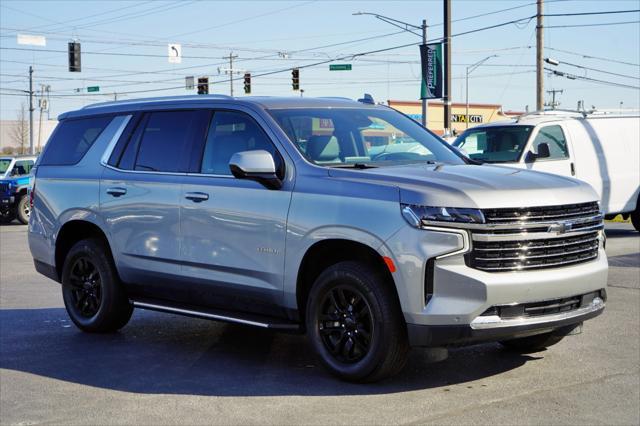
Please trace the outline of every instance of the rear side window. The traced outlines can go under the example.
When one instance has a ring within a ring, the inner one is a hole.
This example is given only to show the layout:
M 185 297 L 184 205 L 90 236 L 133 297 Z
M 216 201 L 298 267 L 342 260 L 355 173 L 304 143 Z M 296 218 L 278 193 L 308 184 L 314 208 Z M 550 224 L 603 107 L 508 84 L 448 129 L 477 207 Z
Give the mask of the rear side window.
M 43 165 L 70 165 L 77 164 L 84 156 L 95 141 L 112 120 L 114 116 L 96 117 L 63 121 L 59 125 L 48 144 L 40 164 Z
M 140 122 L 137 128 L 133 133 L 125 149 L 119 162 L 119 169 L 155 172 L 185 172 L 187 160 L 194 141 L 203 139 L 210 113 L 204 110 L 197 111 L 162 111 L 147 113 Z

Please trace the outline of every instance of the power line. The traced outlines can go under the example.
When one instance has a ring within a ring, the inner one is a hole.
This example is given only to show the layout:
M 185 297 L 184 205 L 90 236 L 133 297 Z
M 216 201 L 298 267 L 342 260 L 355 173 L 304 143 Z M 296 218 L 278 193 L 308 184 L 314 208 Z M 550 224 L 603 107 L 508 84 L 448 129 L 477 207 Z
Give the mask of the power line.
M 544 29 L 563 28 L 568 28 L 585 27 L 606 26 L 610 26 L 630 24 L 636 24 L 640 23 L 640 20 L 634 21 L 626 21 L 618 22 L 600 23 L 583 24 L 567 25 L 563 25 L 545 26 Z
M 543 16 L 548 17 L 556 17 L 579 16 L 583 16 L 600 15 L 613 14 L 636 13 L 640 12 L 640 9 L 636 9 L 632 10 L 626 10 L 604 11 L 585 12 L 573 13 L 563 13 L 547 14 L 543 14 Z
M 571 74 L 545 67 L 544 69 L 552 74 L 557 76 L 564 77 L 571 80 L 582 80 L 602 84 L 618 87 L 640 90 L 640 86 L 635 86 L 627 84 L 609 81 L 591 78 L 590 77 L 582 76 Z
M 600 69 L 588 67 L 577 64 L 570 63 L 565 61 L 561 61 L 561 65 L 566 65 L 581 69 L 597 72 L 610 75 L 637 80 L 640 80 L 640 74 L 635 76 L 630 75 L 626 74 L 622 74 L 608 71 Z
M 571 54 L 569 55 L 579 56 L 586 59 L 594 59 L 604 61 L 617 63 L 636 67 L 640 67 L 640 64 L 623 61 L 615 59 L 608 58 L 590 55 L 561 49 L 545 46 L 545 49 L 562 53 Z

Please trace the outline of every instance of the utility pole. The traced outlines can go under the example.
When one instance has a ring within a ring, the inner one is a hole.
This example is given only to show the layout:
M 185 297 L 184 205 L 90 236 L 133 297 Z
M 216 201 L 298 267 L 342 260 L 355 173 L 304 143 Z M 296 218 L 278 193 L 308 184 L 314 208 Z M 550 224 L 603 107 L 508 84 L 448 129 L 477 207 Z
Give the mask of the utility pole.
M 558 93 L 562 94 L 564 90 L 560 89 L 551 89 L 553 90 L 548 90 L 545 92 L 552 95 L 552 100 L 549 104 L 545 104 L 551 107 L 551 109 L 556 109 L 556 107 L 560 105 L 560 102 L 556 102 L 556 93 Z
M 230 68 L 226 69 L 221 70 L 219 67 L 218 72 L 223 71 L 229 75 L 230 91 L 230 96 L 234 97 L 233 96 L 233 74 L 242 72 L 243 71 L 238 71 L 233 69 L 233 59 L 239 58 L 238 57 L 238 56 L 232 54 L 234 53 L 230 52 L 229 56 L 223 57 L 223 59 L 228 59 L 229 61 L 229 67 Z
M 542 111 L 544 107 L 544 85 L 543 46 L 543 0 L 537 0 L 537 13 L 536 36 L 536 108 L 538 111 Z
M 422 124 L 426 129 L 428 121 L 427 117 L 428 109 L 428 100 L 426 97 L 422 99 Z M 426 19 L 423 19 L 421 27 L 422 29 L 422 42 L 425 46 L 427 42 L 427 30 Z M 424 74 L 422 77 L 423 81 L 421 84 L 424 84 L 425 78 Z M 422 68 L 424 73 L 424 67 L 422 67 Z
M 444 92 L 443 100 L 444 104 L 444 134 L 449 135 L 451 124 L 451 96 L 450 92 L 451 88 L 451 0 L 444 0 L 444 32 L 445 54 L 444 75 L 445 73 Z
M 34 125 L 33 120 L 33 114 L 34 110 L 33 101 L 33 76 L 32 78 L 33 72 L 33 68 L 31 65 L 29 68 L 29 141 L 30 143 L 29 148 L 29 152 L 32 156 L 34 153 L 34 140 L 33 129 Z

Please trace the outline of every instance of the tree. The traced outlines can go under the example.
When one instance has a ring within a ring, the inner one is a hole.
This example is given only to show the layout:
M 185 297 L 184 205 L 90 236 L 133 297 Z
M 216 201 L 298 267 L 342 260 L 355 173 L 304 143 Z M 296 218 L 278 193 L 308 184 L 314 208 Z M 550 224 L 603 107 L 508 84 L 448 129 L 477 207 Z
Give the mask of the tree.
M 13 126 L 10 128 L 9 137 L 13 145 L 18 147 L 18 154 L 24 154 L 28 153 L 29 147 L 29 127 L 25 104 L 23 103 L 17 114 L 17 119 Z

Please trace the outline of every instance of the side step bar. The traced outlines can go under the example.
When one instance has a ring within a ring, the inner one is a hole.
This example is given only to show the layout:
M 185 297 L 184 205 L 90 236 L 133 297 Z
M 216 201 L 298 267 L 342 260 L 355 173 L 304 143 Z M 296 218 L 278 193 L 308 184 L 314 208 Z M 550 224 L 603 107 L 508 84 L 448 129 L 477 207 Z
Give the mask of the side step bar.
M 245 313 L 220 311 L 212 309 L 206 309 L 190 307 L 176 306 L 167 305 L 160 302 L 137 301 L 132 300 L 134 307 L 144 309 L 177 314 L 199 318 L 208 319 L 241 324 L 263 328 L 287 331 L 301 331 L 301 327 L 298 323 L 292 322 L 277 318 Z

